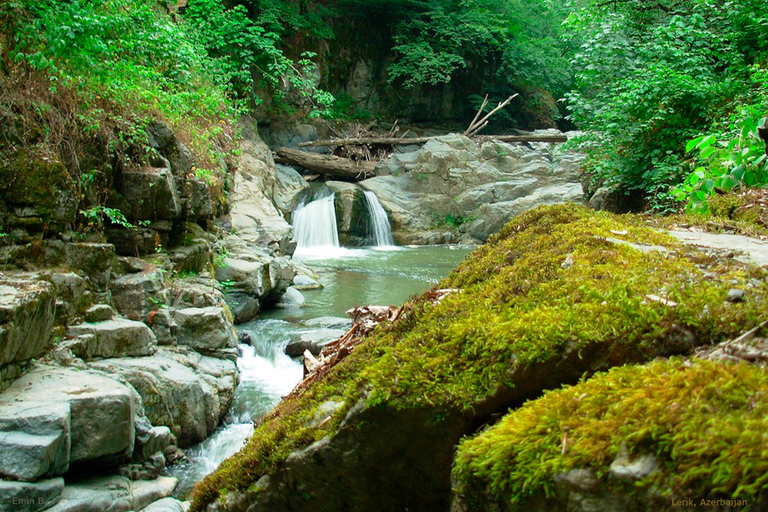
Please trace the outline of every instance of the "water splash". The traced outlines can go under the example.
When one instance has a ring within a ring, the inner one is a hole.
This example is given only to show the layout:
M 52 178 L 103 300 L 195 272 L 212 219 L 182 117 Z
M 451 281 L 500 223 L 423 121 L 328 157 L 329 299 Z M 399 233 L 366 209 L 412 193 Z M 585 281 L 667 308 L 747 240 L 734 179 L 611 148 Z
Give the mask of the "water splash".
M 297 242 L 297 250 L 301 251 L 311 248 L 340 248 L 334 203 L 335 195 L 326 189 L 315 196 L 315 199 L 308 203 L 300 205 L 293 213 L 292 217 L 294 230 Z
M 389 220 L 386 212 L 383 208 L 376 195 L 370 191 L 364 191 L 364 195 L 368 209 L 370 220 L 370 231 L 373 237 L 373 245 L 378 247 L 385 246 L 395 246 Z

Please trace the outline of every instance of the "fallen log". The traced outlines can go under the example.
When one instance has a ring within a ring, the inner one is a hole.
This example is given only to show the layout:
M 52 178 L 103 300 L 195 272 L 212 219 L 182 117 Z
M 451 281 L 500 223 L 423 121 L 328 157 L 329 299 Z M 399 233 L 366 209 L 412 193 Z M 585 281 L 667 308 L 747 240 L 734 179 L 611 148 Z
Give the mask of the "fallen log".
M 353 138 L 321 140 L 298 143 L 300 147 L 314 147 L 333 146 L 356 145 L 412 145 L 424 144 L 437 137 L 418 137 L 408 138 L 386 137 L 372 137 L 368 138 Z M 567 142 L 567 136 L 563 135 L 500 135 L 496 136 L 475 136 L 474 140 L 486 142 L 487 141 L 512 142 L 524 143 L 527 142 L 560 143 Z
M 356 161 L 331 155 L 313 153 L 284 147 L 277 150 L 275 160 L 278 163 L 297 166 L 319 174 L 326 174 L 342 180 L 361 180 L 373 176 L 377 161 Z

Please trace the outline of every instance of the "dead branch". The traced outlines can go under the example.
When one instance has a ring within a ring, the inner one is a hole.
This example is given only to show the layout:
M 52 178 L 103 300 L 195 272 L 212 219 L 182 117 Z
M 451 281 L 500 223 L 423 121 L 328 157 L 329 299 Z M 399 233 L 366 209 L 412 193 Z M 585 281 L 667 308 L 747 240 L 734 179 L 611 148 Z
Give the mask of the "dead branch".
M 471 137 L 487 126 L 489 118 L 500 110 L 508 105 L 518 94 L 516 93 L 497 105 L 493 110 L 479 120 L 478 119 L 487 104 L 488 96 L 486 95 L 485 99 L 473 121 L 464 133 L 465 136 Z
M 424 144 L 436 138 L 437 137 L 420 137 L 406 138 L 384 137 L 367 137 L 363 138 L 352 138 L 320 140 L 300 143 L 299 147 L 345 146 L 343 145 L 417 145 Z M 475 140 L 484 142 L 489 141 L 509 142 L 514 143 L 532 142 L 553 143 L 558 143 L 567 142 L 567 136 L 563 135 L 485 135 L 473 137 Z

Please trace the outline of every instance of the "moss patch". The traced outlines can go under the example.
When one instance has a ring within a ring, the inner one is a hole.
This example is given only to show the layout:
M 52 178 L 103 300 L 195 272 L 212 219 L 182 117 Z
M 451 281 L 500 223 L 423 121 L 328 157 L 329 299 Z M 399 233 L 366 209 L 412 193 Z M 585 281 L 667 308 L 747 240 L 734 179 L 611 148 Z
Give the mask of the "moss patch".
M 644 362 L 657 356 L 691 352 L 695 345 L 721 341 L 757 324 L 764 312 L 768 289 L 764 273 L 710 260 L 679 245 L 674 239 L 643 226 L 643 219 L 598 213 L 573 204 L 538 208 L 517 218 L 458 267 L 439 287 L 460 289 L 434 305 L 423 296 L 412 299 L 398 322 L 379 327 L 345 360 L 303 394 L 280 404 L 257 428 L 248 445 L 197 486 L 192 510 L 202 510 L 225 490 L 245 491 L 263 475 L 277 470 L 292 451 L 335 432 L 350 407 L 364 397 L 368 407 L 415 408 L 463 412 L 470 417 L 503 389 L 532 386 L 522 378 L 527 367 L 551 374 L 567 363 L 587 373 L 633 362 Z M 319 406 L 327 400 L 343 401 L 346 405 L 321 427 L 308 426 Z M 734 282 L 744 287 L 751 278 L 753 285 L 745 303 L 733 304 L 723 301 Z M 645 251 L 606 239 L 617 238 L 636 244 L 653 244 L 667 247 L 669 252 Z M 647 297 L 651 295 L 675 302 L 675 307 Z M 534 397 L 544 391 L 540 387 L 529 391 Z M 702 268 L 706 267 L 710 275 L 704 280 Z
M 768 488 L 768 460 L 765 455 L 768 426 L 768 371 L 752 365 L 674 358 L 644 365 L 617 368 L 574 386 L 551 392 L 509 414 L 495 426 L 475 437 L 461 443 L 453 473 L 471 510 L 473 500 L 487 500 L 489 496 L 499 504 L 517 504 L 524 510 L 525 500 L 542 491 L 550 496 L 554 494 L 556 474 L 583 468 L 592 468 L 600 479 L 606 477 L 610 466 L 623 448 L 635 456 L 653 454 L 661 461 L 660 470 L 645 477 L 636 484 L 642 489 L 653 485 L 689 499 L 722 496 L 751 500 Z
M 2 183 L 2 199 L 10 204 L 34 207 L 34 213 L 45 221 L 49 221 L 66 223 L 74 221 L 77 204 L 76 185 L 63 163 L 44 155 L 36 154 L 32 151 L 23 150 L 19 153 L 14 161 L 8 166 L 0 166 L 0 183 Z

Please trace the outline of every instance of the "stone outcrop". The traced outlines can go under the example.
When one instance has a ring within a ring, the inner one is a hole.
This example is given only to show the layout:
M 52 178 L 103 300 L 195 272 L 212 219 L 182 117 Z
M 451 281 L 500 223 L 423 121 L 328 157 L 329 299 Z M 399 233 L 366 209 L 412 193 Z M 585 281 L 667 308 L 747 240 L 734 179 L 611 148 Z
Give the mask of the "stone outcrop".
M 359 186 L 374 193 L 390 216 L 396 240 L 402 244 L 424 244 L 458 242 L 475 243 L 483 241 L 496 232 L 512 217 L 537 206 L 572 201 L 583 201 L 583 193 L 579 179 L 579 166 L 584 156 L 550 144 L 536 143 L 521 145 L 493 142 L 476 143 L 465 137 L 453 134 L 436 138 L 419 148 L 401 148 L 390 158 L 377 166 L 377 176 L 360 182 Z M 340 202 L 343 212 L 339 217 L 346 219 L 354 215 L 352 203 L 348 200 Z
M 0 367 L 15 363 L 20 363 L 39 356 L 51 345 L 51 330 L 54 321 L 55 287 L 51 283 L 44 281 L 33 275 L 0 276 Z
M 178 440 L 179 445 L 184 447 L 203 440 L 214 431 L 225 414 L 233 398 L 237 380 L 237 369 L 234 362 L 198 355 L 191 352 L 177 351 L 161 348 L 154 356 L 147 357 L 106 359 L 90 364 L 92 368 L 119 375 L 133 386 L 142 397 L 145 413 L 153 425 L 163 425 L 169 427 Z
M 32 481 L 43 476 L 63 475 L 70 464 L 107 458 L 118 459 L 130 457 L 134 447 L 135 432 L 134 425 L 138 405 L 132 389 L 98 373 L 51 367 L 41 367 L 26 374 L 0 395 L 0 428 L 4 434 L 0 446 L 0 472 L 3 476 Z

